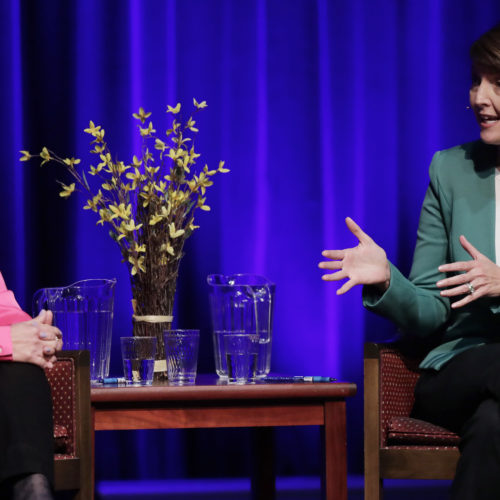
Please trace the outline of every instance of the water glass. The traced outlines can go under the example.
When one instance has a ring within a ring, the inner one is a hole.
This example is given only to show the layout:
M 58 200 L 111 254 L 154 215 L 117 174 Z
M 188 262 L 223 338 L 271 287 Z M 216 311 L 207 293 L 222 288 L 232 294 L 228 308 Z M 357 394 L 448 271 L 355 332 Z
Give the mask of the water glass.
M 127 384 L 141 386 L 152 385 L 154 369 L 154 364 L 157 345 L 157 341 L 156 337 L 120 337 L 124 374 Z
M 259 336 L 254 334 L 250 334 L 238 332 L 239 333 L 225 333 L 223 338 L 225 358 L 227 367 L 228 381 L 231 384 L 243 384 L 255 381 L 258 364 L 259 342 Z
M 164 332 L 164 341 L 167 369 L 167 377 L 169 384 L 176 385 L 191 385 L 195 383 L 197 368 L 200 330 L 180 330 L 169 330 Z

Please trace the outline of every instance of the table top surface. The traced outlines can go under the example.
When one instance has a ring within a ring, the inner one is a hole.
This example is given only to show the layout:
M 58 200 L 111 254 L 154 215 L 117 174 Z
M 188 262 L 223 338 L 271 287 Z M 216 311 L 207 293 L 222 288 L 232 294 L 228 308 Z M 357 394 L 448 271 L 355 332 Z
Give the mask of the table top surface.
M 355 395 L 357 389 L 355 383 L 345 382 L 315 383 L 308 382 L 278 383 L 257 382 L 253 384 L 236 385 L 230 384 L 214 375 L 201 374 L 197 376 L 195 385 L 177 386 L 171 385 L 166 381 L 155 381 L 152 386 L 135 386 L 117 385 L 91 386 L 91 401 L 96 404 L 103 403 L 135 401 L 190 400 L 273 399 L 341 399 Z

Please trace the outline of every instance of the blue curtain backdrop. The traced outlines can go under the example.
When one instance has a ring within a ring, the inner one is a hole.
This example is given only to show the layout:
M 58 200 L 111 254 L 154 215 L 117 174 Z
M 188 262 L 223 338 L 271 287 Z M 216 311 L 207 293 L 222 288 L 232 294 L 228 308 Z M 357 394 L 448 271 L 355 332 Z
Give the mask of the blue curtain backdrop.
M 364 341 L 392 337 L 394 328 L 362 310 L 359 289 L 337 298 L 334 285 L 322 283 L 317 265 L 322 249 L 350 246 L 356 243 L 343 224 L 344 216 L 353 216 L 386 250 L 391 260 L 407 273 L 411 260 L 420 205 L 428 182 L 427 169 L 433 152 L 478 137 L 472 114 L 467 111 L 469 78 L 468 47 L 477 36 L 500 20 L 499 0 L 286 0 L 3 0 L 0 4 L 2 134 L 0 269 L 21 303 L 30 312 L 32 295 L 36 288 L 68 284 L 84 277 L 118 277 L 111 372 L 120 373 L 119 337 L 131 334 L 129 281 L 117 247 L 77 199 L 61 200 L 55 179 L 65 179 L 59 168 L 18 163 L 20 149 L 39 151 L 43 144 L 63 154 L 89 160 L 87 136 L 83 132 L 90 119 L 104 127 L 113 152 L 126 159 L 138 151 L 135 123 L 130 116 L 141 106 L 153 112 L 160 129 L 166 105 L 207 99 L 209 106 L 200 117 L 198 147 L 202 161 L 214 166 L 223 158 L 232 173 L 217 178 L 207 197 L 213 211 L 199 217 L 201 228 L 188 242 L 180 273 L 176 318 L 177 326 L 202 329 L 200 371 L 213 372 L 206 279 L 208 273 L 260 272 L 277 282 L 273 370 L 287 373 L 329 375 L 358 383 L 359 395 L 348 403 L 349 471 L 362 470 L 362 351 Z M 99 433 L 96 446 L 97 478 L 170 477 L 178 475 L 237 475 L 245 473 L 247 444 L 234 448 L 236 438 L 248 444 L 252 436 L 243 429 L 234 431 Z M 316 430 L 278 430 L 278 474 L 318 474 L 320 469 Z

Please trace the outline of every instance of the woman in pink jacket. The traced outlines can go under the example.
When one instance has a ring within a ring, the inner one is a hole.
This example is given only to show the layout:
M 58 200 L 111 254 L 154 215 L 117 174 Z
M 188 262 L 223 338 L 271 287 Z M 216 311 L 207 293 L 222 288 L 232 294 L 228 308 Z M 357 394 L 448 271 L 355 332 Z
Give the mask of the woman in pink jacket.
M 19 307 L 12 292 L 7 289 L 0 273 L 0 362 L 0 406 L 0 498 L 18 500 L 43 500 L 52 499 L 53 461 L 54 453 L 51 394 L 44 370 L 52 367 L 55 360 L 55 353 L 62 348 L 61 331 L 52 324 L 52 312 L 43 310 L 34 320 Z

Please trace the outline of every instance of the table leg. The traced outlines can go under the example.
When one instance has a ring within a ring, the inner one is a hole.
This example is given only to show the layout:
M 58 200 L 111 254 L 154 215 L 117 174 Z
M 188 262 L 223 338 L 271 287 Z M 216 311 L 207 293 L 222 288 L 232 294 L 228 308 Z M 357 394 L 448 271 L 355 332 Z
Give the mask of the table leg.
M 345 401 L 330 401 L 325 403 L 325 423 L 323 429 L 323 436 L 325 463 L 323 482 L 323 487 L 326 500 L 347 500 L 347 468 L 346 445 L 346 428 Z
M 275 491 L 274 447 L 274 432 L 272 427 L 257 427 L 252 429 L 252 479 L 251 477 L 252 500 L 275 500 L 276 496 Z

